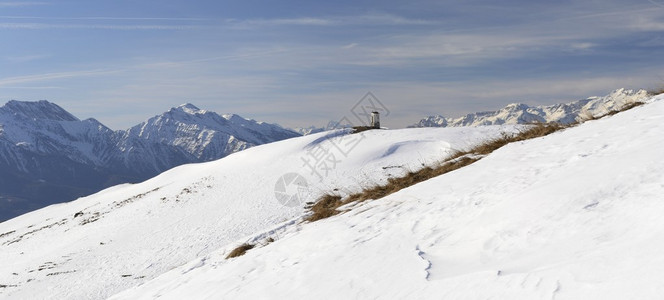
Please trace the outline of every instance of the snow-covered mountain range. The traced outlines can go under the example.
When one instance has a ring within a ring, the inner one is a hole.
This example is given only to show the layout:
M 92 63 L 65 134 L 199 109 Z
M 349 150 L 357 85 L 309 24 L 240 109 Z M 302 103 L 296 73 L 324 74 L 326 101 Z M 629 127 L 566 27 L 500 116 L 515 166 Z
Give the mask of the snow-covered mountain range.
M 572 123 L 584 118 L 601 115 L 629 103 L 647 98 L 649 95 L 647 91 L 643 90 L 634 91 L 636 90 L 618 89 L 602 97 L 593 97 L 568 103 L 545 106 L 537 106 L 533 107 L 520 103 L 513 103 L 497 111 L 492 111 L 473 113 L 457 118 L 451 118 L 440 115 L 430 116 L 409 127 L 448 127 L 494 125 L 503 124 L 519 124 L 556 122 L 564 124 Z
M 94 119 L 80 120 L 57 105 L 46 101 L 30 102 L 10 101 L 0 108 L 0 221 L 49 204 L 72 200 L 119 183 L 143 181 L 173 167 L 186 163 L 210 161 L 253 146 L 298 136 L 299 134 L 276 125 L 248 120 L 237 115 L 219 115 L 213 112 L 201 110 L 189 103 L 169 110 L 127 130 L 112 130 Z
M 302 135 L 307 135 L 321 132 L 328 131 L 336 129 L 340 129 L 352 127 L 351 125 L 345 124 L 340 124 L 340 122 L 336 121 L 329 121 L 327 125 L 323 127 L 310 126 L 308 127 L 301 127 L 293 128 L 293 130 L 301 134 Z
M 484 299 L 493 297 L 509 299 L 656 299 L 664 292 L 658 276 L 664 271 L 661 236 L 664 226 L 661 220 L 664 168 L 659 152 L 664 146 L 664 95 L 629 111 L 589 122 L 540 138 L 509 144 L 471 165 L 412 186 L 384 198 L 352 205 L 349 212 L 312 223 L 301 222 L 306 215 L 305 204 L 330 191 L 345 195 L 446 158 L 455 151 L 522 129 L 522 125 L 386 130 L 372 130 L 357 134 L 336 130 L 254 147 L 212 162 L 180 166 L 142 183 L 116 186 L 78 200 L 41 209 L 0 224 L 0 299 L 104 299 L 113 295 L 112 299 L 241 299 L 254 298 L 337 299 L 341 298 Z M 246 241 L 258 245 L 243 256 L 225 259 L 231 250 Z M 296 203 L 283 203 L 282 194 L 293 195 Z

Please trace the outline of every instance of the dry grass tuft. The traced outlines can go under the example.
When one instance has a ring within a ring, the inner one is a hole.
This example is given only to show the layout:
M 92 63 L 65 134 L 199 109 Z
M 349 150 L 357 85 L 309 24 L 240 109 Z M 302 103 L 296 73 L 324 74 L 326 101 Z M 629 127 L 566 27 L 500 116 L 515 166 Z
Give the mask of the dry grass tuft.
M 245 243 L 232 250 L 227 256 L 226 259 L 232 258 L 244 255 L 247 251 L 254 248 L 255 246 L 256 245 Z
M 626 111 L 636 107 L 641 106 L 645 104 L 645 102 L 632 102 L 626 104 L 622 107 L 620 109 L 614 110 L 613 110 L 602 116 L 600 117 L 610 116 L 614 115 L 618 113 Z
M 314 204 L 312 205 L 310 209 L 313 213 L 306 220 L 311 222 L 326 218 L 327 218 L 338 213 L 336 208 L 342 205 L 341 201 L 341 197 L 336 195 L 327 194 L 322 197 Z
M 648 90 L 648 92 L 649 94 L 654 96 L 657 95 L 664 94 L 664 86 L 660 86 L 660 87 L 654 89 Z
M 353 128 L 352 126 L 353 132 L 351 133 L 358 133 L 369 130 L 376 129 L 378 129 L 377 128 L 370 126 L 354 126 Z

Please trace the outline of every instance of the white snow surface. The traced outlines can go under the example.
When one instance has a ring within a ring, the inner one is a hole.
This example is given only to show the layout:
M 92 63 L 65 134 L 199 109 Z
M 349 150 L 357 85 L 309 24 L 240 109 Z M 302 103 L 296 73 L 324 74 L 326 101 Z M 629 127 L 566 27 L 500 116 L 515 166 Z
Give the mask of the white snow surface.
M 228 246 L 208 253 L 153 280 L 116 295 L 112 299 L 500 299 L 661 299 L 663 294 L 664 250 L 664 159 L 664 96 L 659 96 L 646 105 L 607 118 L 596 120 L 540 138 L 507 145 L 472 165 L 418 184 L 381 199 L 357 205 L 349 212 L 316 222 L 286 225 L 270 234 L 275 242 L 248 251 L 244 256 L 227 260 L 223 257 L 234 247 Z M 385 139 L 407 131 L 381 132 Z M 183 247 L 178 235 L 172 243 L 174 247 Z M 260 240 L 268 235 L 257 234 L 253 236 Z M 238 239 L 236 245 L 248 239 Z
M 479 128 L 376 130 L 350 135 L 346 129 L 291 139 L 251 148 L 212 162 L 180 166 L 142 183 L 120 185 L 68 203 L 53 205 L 0 223 L 0 299 L 102 299 L 152 279 L 171 270 L 183 271 L 177 267 L 202 257 L 218 257 L 217 251 L 234 247 L 239 243 L 292 230 L 305 213 L 303 201 L 312 201 L 325 192 L 338 188 L 340 193 L 348 193 L 385 180 L 443 159 L 456 149 L 463 149 L 489 138 L 519 129 L 514 126 L 492 126 Z M 281 176 L 293 172 L 302 175 L 309 185 L 296 207 L 283 206 L 275 197 L 275 186 Z M 317 168 L 322 178 L 312 172 L 303 162 L 324 152 L 328 170 Z

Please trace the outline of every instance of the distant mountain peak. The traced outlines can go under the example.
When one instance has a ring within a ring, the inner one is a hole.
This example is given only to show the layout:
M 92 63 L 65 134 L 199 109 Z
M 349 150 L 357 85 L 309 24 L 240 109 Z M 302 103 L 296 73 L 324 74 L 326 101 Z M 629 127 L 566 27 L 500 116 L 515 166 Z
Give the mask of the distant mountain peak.
M 265 125 L 275 125 L 273 124 L 265 124 L 267 123 L 257 121 L 253 119 L 248 119 L 236 114 L 225 114 L 221 115 L 221 117 L 234 124 L 241 126 Z
M 225 119 L 230 121 L 233 120 L 247 120 L 239 115 L 230 113 L 232 114 L 226 114 L 220 115 Z
M 181 105 L 180 105 L 176 108 L 179 109 L 180 109 L 186 112 L 193 113 L 195 113 L 201 111 L 198 107 L 191 103 L 186 103 Z
M 78 121 L 80 120 L 59 106 L 46 100 L 34 101 L 23 101 L 11 100 L 1 107 L 0 108 L 0 113 L 8 113 L 30 119 L 37 119 L 57 121 Z
M 180 105 L 176 107 L 171 108 L 169 112 L 182 112 L 187 114 L 192 115 L 203 113 L 207 112 L 206 111 L 199 108 L 193 104 L 189 103 L 185 103 Z
M 529 108 L 529 106 L 523 103 L 510 103 L 504 107 L 504 109 L 511 110 L 520 110 Z

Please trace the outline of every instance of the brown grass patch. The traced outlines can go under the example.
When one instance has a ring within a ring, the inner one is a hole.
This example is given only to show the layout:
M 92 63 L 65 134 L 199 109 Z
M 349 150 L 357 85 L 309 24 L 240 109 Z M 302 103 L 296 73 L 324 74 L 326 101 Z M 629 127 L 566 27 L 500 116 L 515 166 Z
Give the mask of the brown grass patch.
M 247 251 L 254 248 L 255 246 L 256 245 L 245 243 L 232 250 L 227 256 L 226 259 L 232 258 L 244 255 Z
M 341 206 L 341 197 L 336 195 L 327 194 L 322 197 L 314 204 L 310 208 L 313 214 L 308 217 L 307 220 L 312 222 L 329 217 L 338 213 L 336 210 L 337 207 Z
M 312 214 L 304 220 L 311 222 L 326 218 L 341 213 L 338 208 L 344 205 L 355 202 L 360 202 L 372 199 L 379 199 L 405 188 L 458 169 L 471 164 L 477 161 L 482 157 L 509 143 L 544 136 L 566 127 L 558 124 L 536 124 L 536 125 L 514 135 L 504 134 L 500 137 L 495 139 L 489 140 L 466 151 L 461 151 L 454 154 L 448 159 L 437 166 L 431 167 L 425 167 L 417 171 L 412 171 L 402 177 L 390 178 L 385 185 L 377 185 L 373 187 L 367 188 L 358 193 L 352 194 L 343 199 L 340 195 L 327 194 L 323 196 L 310 207 Z
M 352 126 L 353 132 L 354 133 L 358 133 L 369 130 L 376 129 L 378 129 L 377 128 L 370 126 L 354 126 L 353 128 Z

